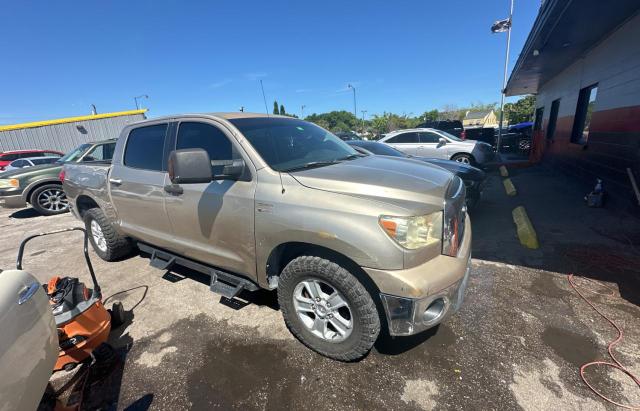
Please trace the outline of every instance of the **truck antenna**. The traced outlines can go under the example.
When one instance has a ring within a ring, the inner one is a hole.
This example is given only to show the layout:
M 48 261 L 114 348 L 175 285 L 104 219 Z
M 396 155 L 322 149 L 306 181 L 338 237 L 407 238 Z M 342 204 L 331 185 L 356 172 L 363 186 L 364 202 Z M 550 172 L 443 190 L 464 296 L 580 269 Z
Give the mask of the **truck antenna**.
M 269 118 L 269 112 L 268 107 L 266 101 L 265 93 L 264 91 L 263 82 L 261 78 L 259 81 L 260 83 L 263 99 L 266 113 Z

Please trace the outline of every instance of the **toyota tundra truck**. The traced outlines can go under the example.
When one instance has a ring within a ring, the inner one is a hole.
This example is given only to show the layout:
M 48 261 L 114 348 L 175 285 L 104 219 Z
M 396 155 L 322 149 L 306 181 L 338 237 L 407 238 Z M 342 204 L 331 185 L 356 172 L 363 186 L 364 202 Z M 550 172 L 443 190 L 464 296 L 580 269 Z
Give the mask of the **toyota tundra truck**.
M 148 255 L 152 266 L 168 271 L 176 264 L 210 275 L 210 290 L 232 299 L 244 290 L 277 289 L 278 302 L 287 327 L 299 341 L 324 356 L 343 361 L 359 360 L 369 352 L 382 330 L 391 336 L 408 336 L 433 327 L 458 310 L 462 302 L 469 274 L 471 228 L 465 205 L 465 187 L 461 179 L 446 170 L 414 159 L 361 155 L 333 134 L 311 123 L 290 117 L 243 113 L 216 113 L 165 117 L 127 125 L 119 136 L 111 164 L 65 164 L 63 185 L 73 214 L 85 223 L 95 253 L 108 262 L 128 257 L 136 248 Z

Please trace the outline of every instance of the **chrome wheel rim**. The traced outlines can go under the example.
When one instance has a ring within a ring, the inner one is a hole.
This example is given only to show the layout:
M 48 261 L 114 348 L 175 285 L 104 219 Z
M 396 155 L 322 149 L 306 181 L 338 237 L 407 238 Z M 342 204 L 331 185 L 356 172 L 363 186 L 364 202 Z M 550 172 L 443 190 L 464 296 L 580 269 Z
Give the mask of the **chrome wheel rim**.
M 470 164 L 470 160 L 469 158 L 465 156 L 460 156 L 462 157 L 457 157 L 456 160 L 458 162 L 466 164 Z
M 343 341 L 349 337 L 353 329 L 353 319 L 352 312 L 347 301 L 337 289 L 324 281 L 313 279 L 309 279 L 299 282 L 293 291 L 293 302 L 296 313 L 303 324 L 312 334 L 323 340 L 337 343 Z
M 97 246 L 100 251 L 107 252 L 107 247 L 106 240 L 104 236 L 103 232 L 99 224 L 94 220 L 92 220 L 90 225 L 92 237 L 96 246 Z
M 68 210 L 68 201 L 66 195 L 62 189 L 51 188 L 43 191 L 39 194 L 37 200 L 37 204 L 42 208 L 49 211 L 54 212 L 60 212 Z

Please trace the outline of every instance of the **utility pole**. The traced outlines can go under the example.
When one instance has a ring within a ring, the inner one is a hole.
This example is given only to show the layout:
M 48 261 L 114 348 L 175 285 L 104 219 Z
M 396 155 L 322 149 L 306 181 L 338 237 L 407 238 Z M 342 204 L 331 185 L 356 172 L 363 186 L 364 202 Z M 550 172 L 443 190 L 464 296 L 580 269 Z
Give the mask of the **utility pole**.
M 503 32 L 507 31 L 507 38 L 505 59 L 504 68 L 504 74 L 501 92 L 500 114 L 498 136 L 496 147 L 496 152 L 500 152 L 502 136 L 502 130 L 504 118 L 504 103 L 506 90 L 508 69 L 511 30 L 512 24 L 512 19 L 514 4 L 514 0 L 510 0 L 510 10 L 508 19 L 495 22 L 491 29 L 493 33 Z
M 363 110 L 361 111 L 362 115 L 362 131 L 364 134 L 365 126 L 365 115 L 367 112 L 367 110 Z
M 304 119 L 304 110 L 306 107 L 306 105 L 301 105 L 301 117 L 299 118 Z
M 348 83 L 348 88 L 352 89 L 353 91 L 354 110 L 354 116 L 357 122 L 357 116 L 356 99 L 356 89 L 353 85 L 349 84 Z
M 135 107 L 136 105 L 136 110 L 139 110 L 140 108 L 140 104 L 139 106 L 138 99 L 140 99 L 144 98 L 148 99 L 148 95 L 141 95 L 134 97 Z

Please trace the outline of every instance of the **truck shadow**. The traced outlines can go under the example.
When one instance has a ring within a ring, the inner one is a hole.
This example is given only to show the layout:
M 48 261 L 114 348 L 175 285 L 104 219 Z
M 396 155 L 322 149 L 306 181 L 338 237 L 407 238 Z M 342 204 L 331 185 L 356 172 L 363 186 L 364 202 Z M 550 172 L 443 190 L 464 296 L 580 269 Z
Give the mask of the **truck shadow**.
M 42 216 L 35 209 L 28 207 L 30 208 L 27 208 L 21 209 L 9 215 L 10 218 L 19 219 L 28 219 Z

